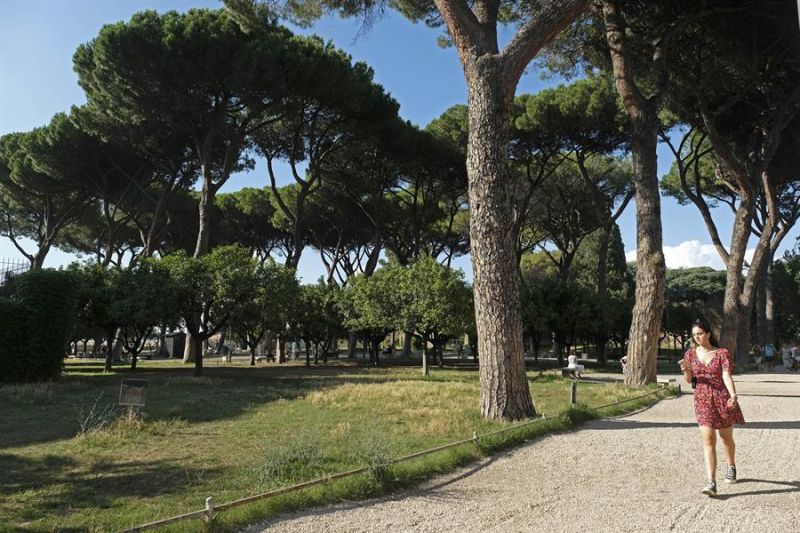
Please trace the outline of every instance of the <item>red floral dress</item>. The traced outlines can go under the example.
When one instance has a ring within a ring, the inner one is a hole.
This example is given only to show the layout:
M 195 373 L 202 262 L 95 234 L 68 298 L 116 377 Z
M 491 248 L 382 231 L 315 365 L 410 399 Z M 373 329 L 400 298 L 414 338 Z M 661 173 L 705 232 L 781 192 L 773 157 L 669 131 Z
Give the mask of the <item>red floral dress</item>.
M 683 358 L 697 380 L 694 396 L 694 404 L 696 417 L 698 425 L 719 429 L 731 427 L 735 424 L 745 424 L 743 415 L 738 403 L 733 407 L 727 406 L 730 396 L 721 377 L 724 370 L 733 371 L 734 365 L 730 353 L 725 348 L 718 348 L 708 365 L 703 364 L 699 359 L 694 349 L 688 350 Z

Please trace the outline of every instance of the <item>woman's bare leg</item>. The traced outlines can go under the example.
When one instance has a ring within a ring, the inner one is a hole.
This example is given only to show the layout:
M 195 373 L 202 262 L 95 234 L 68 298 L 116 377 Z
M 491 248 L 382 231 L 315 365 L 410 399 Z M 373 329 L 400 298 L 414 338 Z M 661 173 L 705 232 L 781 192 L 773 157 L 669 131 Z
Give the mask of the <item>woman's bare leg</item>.
M 733 436 L 733 426 L 718 430 L 721 441 L 722 439 L 723 446 L 726 456 L 727 464 L 728 466 L 735 465 L 735 444 Z
M 700 426 L 699 428 L 701 433 L 703 448 L 708 480 L 712 481 L 716 481 L 716 469 L 717 465 L 715 444 L 716 446 L 716 430 L 706 426 Z

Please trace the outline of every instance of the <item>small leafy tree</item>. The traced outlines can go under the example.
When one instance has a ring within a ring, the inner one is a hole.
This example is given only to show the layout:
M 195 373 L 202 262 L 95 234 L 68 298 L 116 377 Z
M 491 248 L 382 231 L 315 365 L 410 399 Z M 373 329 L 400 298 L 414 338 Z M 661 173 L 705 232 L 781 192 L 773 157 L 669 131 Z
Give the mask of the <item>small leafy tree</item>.
M 317 363 L 321 352 L 324 361 L 327 362 L 327 356 L 337 338 L 346 333 L 339 303 L 342 291 L 337 285 L 325 283 L 321 279 L 317 284 L 301 286 L 299 300 L 293 329 L 300 338 L 305 342 L 306 350 L 306 366 L 310 366 L 310 352 L 312 345 L 314 349 L 314 362 Z
M 114 343 L 117 339 L 117 332 L 122 324 L 120 317 L 113 309 L 116 301 L 125 298 L 120 291 L 120 279 L 123 272 L 118 268 L 107 268 L 98 263 L 89 263 L 82 265 L 73 264 L 70 268 L 79 273 L 80 283 L 78 301 L 78 322 L 90 328 L 102 331 L 105 337 L 106 342 L 104 370 L 109 373 L 112 369 Z
M 116 289 L 117 298 L 111 303 L 111 312 L 121 326 L 119 330 L 119 338 L 130 357 L 131 371 L 136 369 L 138 357 L 157 326 L 174 326 L 178 320 L 176 309 L 168 298 L 170 291 L 170 281 L 169 272 L 155 260 L 149 259 L 120 271 L 116 280 Z
M 190 257 L 184 252 L 178 252 L 165 257 L 160 261 L 170 276 L 170 298 L 190 335 L 190 342 L 194 342 L 195 362 L 195 375 L 202 375 L 203 365 L 202 342 L 218 332 L 227 325 L 239 306 L 252 298 L 250 282 L 255 261 L 244 247 L 234 245 L 215 248 L 210 253 L 200 257 Z
M 418 260 L 402 271 L 399 290 L 405 295 L 399 299 L 403 302 L 400 314 L 401 323 L 411 329 L 423 342 L 422 371 L 424 375 L 429 375 L 428 362 L 428 343 L 432 347 L 434 359 L 442 366 L 444 345 L 450 339 L 466 331 L 470 322 L 471 302 L 472 295 L 471 290 L 464 280 L 462 271 L 449 269 L 428 256 Z
M 243 281 L 246 285 L 248 296 L 233 308 L 229 328 L 235 337 L 250 350 L 251 358 L 251 366 L 255 366 L 256 348 L 268 332 L 282 332 L 286 327 L 287 323 L 291 322 L 297 313 L 297 304 L 300 292 L 297 280 L 293 270 L 278 265 L 271 261 L 261 262 L 254 262 L 250 265 L 251 271 L 243 273 Z M 240 291 L 246 287 L 239 287 Z
M 347 327 L 364 335 L 369 347 L 370 364 L 379 365 L 379 344 L 385 337 L 399 326 L 398 319 L 401 315 L 405 302 L 401 301 L 404 295 L 401 289 L 404 285 L 402 266 L 392 263 L 379 269 L 371 276 L 354 276 L 343 290 L 340 308 L 344 317 L 344 322 Z

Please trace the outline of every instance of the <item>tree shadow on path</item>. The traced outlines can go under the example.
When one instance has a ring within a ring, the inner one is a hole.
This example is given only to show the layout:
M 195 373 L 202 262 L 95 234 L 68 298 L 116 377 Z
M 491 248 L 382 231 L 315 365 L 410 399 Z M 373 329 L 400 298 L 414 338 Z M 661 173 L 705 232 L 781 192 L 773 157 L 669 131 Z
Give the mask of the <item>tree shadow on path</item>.
M 612 420 L 601 420 L 595 421 L 585 428 L 588 430 L 614 430 L 637 429 L 672 428 L 690 427 L 697 428 L 697 422 L 655 422 L 614 419 Z M 761 421 L 747 422 L 745 425 L 736 427 L 737 430 L 758 429 L 800 429 L 800 420 L 782 421 Z
M 760 496 L 774 494 L 782 494 L 787 493 L 800 492 L 800 481 L 793 481 L 789 482 L 764 480 L 760 479 L 739 479 L 736 485 L 751 483 L 760 483 L 784 486 L 790 488 L 779 489 L 759 490 L 755 490 L 743 492 L 724 494 L 718 494 L 714 499 L 723 500 L 743 496 Z
M 800 395 L 783 395 L 769 394 L 747 393 L 742 394 L 737 394 L 737 396 L 742 397 L 763 397 L 784 398 L 800 398 Z

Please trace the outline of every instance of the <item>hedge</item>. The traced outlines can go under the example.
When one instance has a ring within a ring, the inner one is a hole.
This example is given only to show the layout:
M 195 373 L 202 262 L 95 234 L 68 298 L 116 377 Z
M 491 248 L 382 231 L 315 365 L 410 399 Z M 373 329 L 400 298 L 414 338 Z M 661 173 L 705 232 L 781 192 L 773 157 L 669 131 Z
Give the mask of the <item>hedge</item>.
M 76 300 L 78 292 L 78 279 L 74 273 L 47 269 L 29 271 L 8 281 L 0 293 L 0 381 L 13 383 L 50 380 L 59 378 L 62 371 L 66 345 L 74 325 Z

